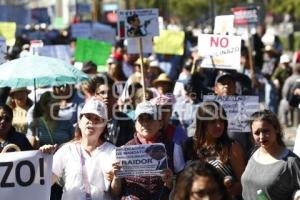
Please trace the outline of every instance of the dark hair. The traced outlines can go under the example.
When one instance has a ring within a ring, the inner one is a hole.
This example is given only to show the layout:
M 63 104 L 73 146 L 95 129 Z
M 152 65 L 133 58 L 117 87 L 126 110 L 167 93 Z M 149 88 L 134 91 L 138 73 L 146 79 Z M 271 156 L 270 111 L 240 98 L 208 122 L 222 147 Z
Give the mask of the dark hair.
M 101 85 L 107 85 L 108 87 L 112 87 L 114 83 L 114 81 L 105 73 L 101 73 L 96 76 L 92 77 L 90 81 L 91 89 L 93 92 L 94 93 L 96 92 L 97 88 Z
M 54 97 L 53 99 L 53 95 L 50 91 L 46 91 L 46 92 L 42 94 L 39 100 L 34 106 L 33 114 L 33 118 L 38 118 L 42 116 L 45 111 L 44 108 L 51 102 L 55 101 Z
M 138 17 L 138 15 L 136 14 L 134 14 L 128 17 L 127 18 L 127 23 L 131 24 L 132 22 L 132 21 L 136 20 L 134 19 Z
M 229 147 L 232 142 L 228 136 L 227 132 L 228 124 L 226 113 L 224 109 L 218 102 L 214 101 L 207 101 L 202 103 L 199 107 L 197 111 L 196 122 L 196 127 L 195 134 L 193 137 L 193 152 L 194 156 L 199 158 L 206 159 L 204 152 L 216 153 L 220 157 L 221 161 L 225 163 L 229 161 L 230 156 Z M 205 145 L 206 138 L 206 134 L 207 125 L 209 121 L 218 120 L 216 119 L 221 119 L 224 123 L 224 130 L 222 135 L 218 139 L 217 137 L 216 143 L 213 147 L 213 149 L 209 149 L 209 147 Z
M 0 110 L 2 110 L 6 112 L 9 116 L 10 118 L 10 122 L 13 118 L 13 111 L 8 105 L 4 104 L 0 104 Z
M 278 119 L 276 114 L 269 110 L 265 109 L 266 110 L 258 111 L 252 114 L 250 119 L 249 122 L 251 130 L 252 133 L 252 124 L 256 121 L 262 121 L 266 122 L 272 126 L 277 132 L 276 136 L 277 143 L 281 146 L 285 146 L 283 139 L 283 130 Z M 252 139 L 254 140 L 253 137 Z
M 197 160 L 198 161 L 193 161 L 189 164 L 186 167 L 180 174 L 175 187 L 174 194 L 174 200 L 189 200 L 191 195 L 191 191 L 194 181 L 200 176 L 210 177 L 218 186 L 218 191 L 221 196 L 222 196 L 221 200 L 226 200 L 230 199 L 227 192 L 225 185 L 224 187 L 224 182 L 222 177 L 214 167 L 208 163 Z
M 147 153 L 151 152 L 152 151 L 161 151 L 166 152 L 165 148 L 161 145 L 152 145 L 148 147 L 147 147 L 145 151 Z

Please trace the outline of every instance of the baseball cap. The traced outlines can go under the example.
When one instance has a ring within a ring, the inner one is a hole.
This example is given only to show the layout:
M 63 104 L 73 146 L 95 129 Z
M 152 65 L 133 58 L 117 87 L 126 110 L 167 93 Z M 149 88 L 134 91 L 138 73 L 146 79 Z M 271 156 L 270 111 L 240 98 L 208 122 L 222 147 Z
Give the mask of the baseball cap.
M 106 120 L 108 119 L 107 112 L 107 108 L 105 104 L 99 100 L 95 98 L 91 98 L 93 99 L 88 100 L 84 105 L 80 113 L 80 115 L 86 114 L 89 113 L 94 114 L 101 118 Z
M 235 82 L 235 78 L 234 77 L 231 73 L 226 72 L 222 72 L 224 73 L 220 73 L 219 76 L 218 74 L 215 80 L 215 85 L 223 79 L 225 78 L 229 78 Z
M 135 120 L 142 114 L 147 114 L 151 115 L 154 119 L 157 117 L 157 113 L 158 113 L 156 105 L 155 105 L 149 101 L 144 101 L 140 103 L 139 103 L 136 108 L 135 113 Z

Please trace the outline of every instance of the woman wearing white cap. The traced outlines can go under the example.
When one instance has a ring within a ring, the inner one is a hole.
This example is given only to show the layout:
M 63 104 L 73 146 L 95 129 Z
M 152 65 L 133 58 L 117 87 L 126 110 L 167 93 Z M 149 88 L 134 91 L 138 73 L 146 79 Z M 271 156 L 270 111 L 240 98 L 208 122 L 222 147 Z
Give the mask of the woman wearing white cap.
M 112 198 L 109 192 L 110 187 L 114 187 L 114 183 L 110 183 L 106 178 L 106 174 L 105 173 L 109 171 L 114 161 L 115 153 L 115 146 L 105 141 L 103 136 L 107 130 L 106 128 L 107 118 L 107 112 L 105 104 L 93 98 L 92 97 L 84 106 L 80 113 L 80 118 L 75 133 L 75 138 L 70 142 L 62 146 L 55 154 L 53 158 L 53 165 L 52 169 L 53 175 L 53 183 L 60 179 L 64 182 L 62 200 L 88 200 L 95 199 L 110 200 Z M 40 149 L 44 152 L 49 152 L 53 150 L 53 146 L 45 146 Z

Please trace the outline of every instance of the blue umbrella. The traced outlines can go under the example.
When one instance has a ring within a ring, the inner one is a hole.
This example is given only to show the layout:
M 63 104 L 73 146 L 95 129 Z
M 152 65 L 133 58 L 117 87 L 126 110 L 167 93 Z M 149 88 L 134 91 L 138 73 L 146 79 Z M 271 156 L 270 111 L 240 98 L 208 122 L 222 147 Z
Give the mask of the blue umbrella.
M 37 87 L 52 86 L 57 86 L 67 84 L 75 84 L 88 79 L 87 75 L 74 67 L 70 64 L 60 59 L 42 56 L 34 55 L 30 55 L 30 56 L 19 58 L 5 63 L 0 66 L 0 87 L 11 87 L 15 88 L 32 86 Z

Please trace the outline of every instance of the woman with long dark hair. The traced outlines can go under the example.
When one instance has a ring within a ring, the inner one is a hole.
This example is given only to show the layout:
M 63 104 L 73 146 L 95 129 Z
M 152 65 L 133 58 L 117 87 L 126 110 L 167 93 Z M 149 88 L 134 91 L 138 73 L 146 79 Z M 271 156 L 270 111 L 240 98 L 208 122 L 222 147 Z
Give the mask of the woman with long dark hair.
M 227 134 L 228 121 L 225 110 L 223 108 L 220 104 L 214 101 L 202 102 L 197 111 L 196 122 L 196 128 L 194 136 L 190 138 L 188 138 L 184 146 L 185 161 L 198 160 L 212 164 L 224 178 L 224 182 L 229 192 L 229 194 L 233 196 L 240 195 L 242 190 L 241 186 L 240 179 L 245 167 L 245 157 L 241 145 L 230 140 Z

